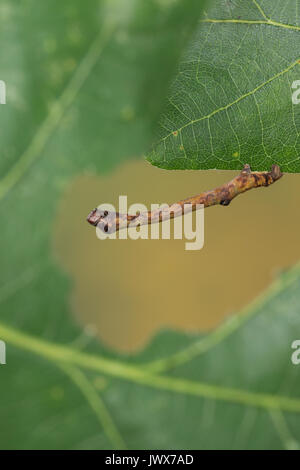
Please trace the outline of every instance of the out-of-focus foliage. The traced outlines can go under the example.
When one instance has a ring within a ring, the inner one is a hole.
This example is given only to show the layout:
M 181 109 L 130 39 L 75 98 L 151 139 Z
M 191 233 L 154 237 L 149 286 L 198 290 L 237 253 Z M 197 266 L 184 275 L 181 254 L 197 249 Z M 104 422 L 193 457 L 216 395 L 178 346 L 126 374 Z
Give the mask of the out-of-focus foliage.
M 9 328 L 0 322 L 0 336 L 7 341 L 9 354 L 8 365 L 1 368 L 1 447 L 48 448 L 88 448 L 177 449 L 246 449 L 260 448 L 265 449 L 298 448 L 300 438 L 299 415 L 300 411 L 298 367 L 291 362 L 292 346 L 299 330 L 299 300 L 300 268 L 298 267 L 284 274 L 252 305 L 210 334 L 201 336 L 188 336 L 168 332 L 160 334 L 144 353 L 130 360 L 109 354 L 94 342 L 83 348 L 87 338 L 83 335 L 74 342 L 67 343 L 69 334 L 64 326 L 51 335 L 58 337 L 57 342 L 35 336 L 30 336 L 19 328 Z M 44 324 L 44 331 L 50 338 L 51 324 Z M 53 321 L 58 322 L 59 312 L 53 311 Z

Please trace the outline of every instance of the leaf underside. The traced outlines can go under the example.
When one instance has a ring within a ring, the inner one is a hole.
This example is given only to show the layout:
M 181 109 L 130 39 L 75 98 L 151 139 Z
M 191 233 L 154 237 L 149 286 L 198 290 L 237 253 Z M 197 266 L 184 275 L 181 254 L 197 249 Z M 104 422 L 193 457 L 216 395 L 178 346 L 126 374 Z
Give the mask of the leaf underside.
M 206 12 L 181 62 L 177 76 L 172 85 L 153 147 L 148 156 L 149 161 L 156 166 L 167 169 L 240 169 L 246 162 L 255 170 L 268 170 L 273 163 L 279 164 L 283 172 L 300 172 L 300 105 L 292 103 L 292 95 L 296 90 L 292 88 L 293 83 L 300 79 L 300 0 L 290 0 L 284 3 L 271 0 L 241 0 L 231 1 L 215 0 Z

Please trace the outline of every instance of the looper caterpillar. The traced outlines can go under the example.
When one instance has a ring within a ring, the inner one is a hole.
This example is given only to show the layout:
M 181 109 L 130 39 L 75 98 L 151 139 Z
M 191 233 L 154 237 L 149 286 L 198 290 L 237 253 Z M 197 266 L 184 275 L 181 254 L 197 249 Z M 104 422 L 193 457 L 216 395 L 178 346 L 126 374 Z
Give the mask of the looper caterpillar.
M 170 218 L 174 218 L 182 215 L 184 206 L 190 203 L 192 210 L 196 210 L 197 206 L 201 205 L 208 207 L 219 204 L 227 207 L 235 197 L 253 188 L 268 186 L 275 182 L 283 176 L 278 165 L 272 165 L 270 172 L 252 172 L 250 166 L 246 164 L 240 174 L 229 182 L 213 190 L 207 191 L 195 196 L 180 201 L 170 206 L 168 212 Z M 117 212 L 101 211 L 96 208 L 88 215 L 87 220 L 91 225 L 96 226 L 106 233 L 113 233 L 119 230 L 130 227 L 137 227 L 144 225 L 160 222 L 166 220 L 165 215 L 161 210 L 144 212 L 135 215 L 123 214 Z

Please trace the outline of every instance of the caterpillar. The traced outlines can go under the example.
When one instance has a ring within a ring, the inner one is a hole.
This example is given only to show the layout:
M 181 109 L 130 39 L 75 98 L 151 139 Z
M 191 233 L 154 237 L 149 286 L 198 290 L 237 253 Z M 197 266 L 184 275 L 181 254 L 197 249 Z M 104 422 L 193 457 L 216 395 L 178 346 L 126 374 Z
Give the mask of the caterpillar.
M 123 214 L 118 212 L 102 211 L 96 208 L 91 211 L 86 220 L 93 226 L 96 226 L 106 233 L 113 233 L 122 229 L 130 227 L 138 227 L 142 225 L 151 224 L 181 216 L 185 205 L 189 205 L 191 211 L 196 210 L 198 205 L 208 207 L 219 204 L 223 206 L 228 206 L 233 199 L 239 195 L 251 189 L 259 187 L 266 187 L 271 185 L 283 176 L 279 166 L 274 164 L 269 172 L 252 172 L 250 167 L 247 163 L 238 176 L 234 178 L 229 182 L 213 190 L 207 191 L 193 197 L 187 198 L 169 206 L 167 211 L 158 210 L 139 213 L 135 215 Z

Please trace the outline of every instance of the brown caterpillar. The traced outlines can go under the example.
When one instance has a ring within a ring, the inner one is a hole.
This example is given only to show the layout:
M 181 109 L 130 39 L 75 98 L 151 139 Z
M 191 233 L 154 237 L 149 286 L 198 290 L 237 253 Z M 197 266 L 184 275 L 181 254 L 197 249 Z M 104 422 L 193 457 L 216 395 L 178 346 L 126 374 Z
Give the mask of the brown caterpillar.
M 88 215 L 87 220 L 91 225 L 96 226 L 106 233 L 113 233 L 119 230 L 130 227 L 135 227 L 160 222 L 169 218 L 174 218 L 182 215 L 184 206 L 189 204 L 192 210 L 196 210 L 198 204 L 207 207 L 219 204 L 227 207 L 235 197 L 253 188 L 268 186 L 275 182 L 283 176 L 278 165 L 272 165 L 270 172 L 252 172 L 250 166 L 246 164 L 240 174 L 229 182 L 213 190 L 207 191 L 200 194 L 180 201 L 168 207 L 168 211 L 164 212 L 160 209 L 156 211 L 149 211 L 134 215 L 125 214 L 121 214 L 117 212 L 101 211 L 96 208 Z

